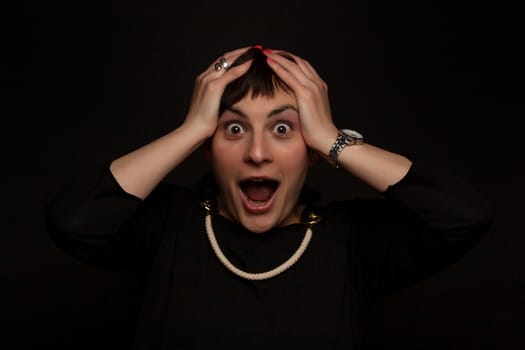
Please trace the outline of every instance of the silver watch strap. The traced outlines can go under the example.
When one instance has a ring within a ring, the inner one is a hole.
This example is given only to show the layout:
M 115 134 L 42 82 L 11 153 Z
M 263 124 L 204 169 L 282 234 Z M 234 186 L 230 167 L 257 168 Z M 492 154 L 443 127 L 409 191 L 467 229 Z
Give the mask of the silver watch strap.
M 337 168 L 341 168 L 337 160 L 340 154 L 345 147 L 349 145 L 362 144 L 363 140 L 362 136 L 358 133 L 352 130 L 344 130 L 348 132 L 345 132 L 341 128 L 335 141 L 332 145 L 329 152 L 329 159 L 331 164 Z

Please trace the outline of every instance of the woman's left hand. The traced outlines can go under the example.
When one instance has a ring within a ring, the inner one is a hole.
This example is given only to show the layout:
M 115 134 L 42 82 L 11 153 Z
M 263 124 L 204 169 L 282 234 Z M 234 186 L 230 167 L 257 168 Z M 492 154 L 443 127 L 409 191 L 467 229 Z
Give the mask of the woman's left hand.
M 267 49 L 263 51 L 268 56 L 268 64 L 281 79 L 294 91 L 298 104 L 302 135 L 307 145 L 311 148 L 316 150 L 323 155 L 327 155 L 331 145 L 337 136 L 338 131 L 333 122 L 332 117 L 328 93 L 328 87 L 308 61 L 298 56 L 284 51 Z M 285 57 L 286 54 L 291 57 L 296 61 L 294 62 Z

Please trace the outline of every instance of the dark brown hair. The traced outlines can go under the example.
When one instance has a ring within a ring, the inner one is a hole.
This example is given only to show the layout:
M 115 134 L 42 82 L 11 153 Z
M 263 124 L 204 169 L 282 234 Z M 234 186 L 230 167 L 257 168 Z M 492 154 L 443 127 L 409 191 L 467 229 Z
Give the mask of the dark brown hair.
M 292 92 L 292 90 L 268 65 L 266 61 L 267 57 L 261 49 L 253 47 L 249 49 L 235 60 L 228 69 L 239 65 L 251 59 L 253 60 L 250 67 L 247 72 L 240 77 L 228 84 L 223 93 L 220 106 L 219 115 L 226 109 L 242 99 L 250 92 L 253 98 L 259 96 L 272 97 L 276 89 L 280 89 L 287 92 Z M 284 54 L 282 55 L 292 61 L 294 61 L 292 57 Z
M 253 98 L 259 96 L 272 97 L 276 90 L 280 89 L 287 92 L 294 92 L 268 65 L 266 61 L 267 55 L 263 54 L 261 49 L 254 47 L 249 49 L 235 60 L 227 69 L 237 66 L 251 59 L 254 59 L 250 67 L 247 72 L 240 77 L 228 84 L 223 93 L 219 112 L 219 116 L 228 108 L 245 97 L 250 93 Z M 194 186 L 202 199 L 214 198 L 219 191 L 215 179 L 214 175 L 211 171 L 204 174 Z M 303 187 L 299 201 L 308 204 L 312 204 L 321 199 L 321 193 L 306 184 Z M 204 147 L 211 147 L 211 138 L 208 138 L 204 144 Z M 290 56 L 284 53 L 279 53 L 284 57 L 294 62 L 296 61 Z

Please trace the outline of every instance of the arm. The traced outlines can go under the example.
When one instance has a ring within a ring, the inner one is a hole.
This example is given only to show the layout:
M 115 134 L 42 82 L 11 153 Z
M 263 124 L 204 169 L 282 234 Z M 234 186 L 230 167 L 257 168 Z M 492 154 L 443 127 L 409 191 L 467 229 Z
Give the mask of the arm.
M 163 190 L 162 181 L 167 174 L 172 171 L 214 132 L 217 124 L 221 94 L 227 84 L 245 72 L 249 67 L 250 61 L 226 71 L 216 72 L 212 65 L 197 77 L 188 114 L 181 126 L 158 139 L 112 161 L 103 169 L 97 169 L 78 177 L 71 183 L 64 187 L 48 205 L 46 215 L 46 222 L 49 233 L 60 246 L 77 256 L 93 256 L 108 255 L 114 241 L 120 239 L 123 233 L 128 242 L 135 240 L 136 246 L 140 246 L 139 237 L 134 237 L 132 233 L 140 231 L 141 235 L 148 235 L 157 222 L 161 222 L 168 191 Z M 245 49 L 239 49 L 225 54 L 229 61 L 235 60 Z M 141 220 L 148 220 L 148 223 L 133 225 Z M 126 244 L 119 243 L 122 247 Z
M 184 122 L 180 127 L 158 139 L 113 161 L 110 168 L 116 179 L 125 191 L 142 199 L 146 198 L 160 181 L 165 178 L 168 173 L 172 171 L 208 138 L 214 133 L 217 126 L 220 100 L 226 85 L 246 72 L 250 65 L 250 60 L 226 71 L 216 72 L 213 64 L 197 77 L 189 110 Z M 235 61 L 247 48 L 241 48 L 224 55 L 229 62 Z
M 349 249 L 353 251 L 352 256 L 361 260 L 352 266 L 360 266 L 371 294 L 377 296 L 410 284 L 442 269 L 460 258 L 487 232 L 492 220 L 492 210 L 486 199 L 469 184 L 443 169 L 418 161 L 415 165 L 407 157 L 367 144 L 346 147 L 339 156 L 338 161 L 346 171 L 359 179 L 383 195 L 382 200 L 352 201 L 350 205 L 333 206 L 331 211 L 338 213 L 333 221 L 345 223 L 352 227 L 340 228 L 350 234 Z M 338 128 L 333 124 L 329 103 L 327 86 L 308 62 L 298 56 L 280 51 L 266 51 L 269 66 L 293 89 L 298 101 L 302 135 L 308 145 L 324 158 L 328 158 L 328 153 L 338 134 Z M 293 58 L 295 62 L 285 58 L 283 54 Z
M 116 180 L 125 191 L 141 199 L 145 199 L 161 181 L 205 141 L 208 135 L 204 130 L 193 125 L 183 124 L 178 128 L 146 145 L 139 148 L 112 161 L 110 167 L 110 169 Z
M 333 124 L 328 95 L 328 89 L 326 84 L 307 61 L 295 55 L 289 53 L 285 54 L 294 58 L 295 63 L 282 56 L 282 51 L 264 51 L 269 58 L 268 63 L 273 70 L 294 90 L 298 101 L 301 124 L 301 131 L 305 140 L 309 147 L 317 151 L 323 158 L 328 159 L 328 153 L 338 134 L 338 128 Z M 405 176 L 411 165 L 411 161 L 407 157 L 368 144 L 346 147 L 339 156 L 338 160 L 344 169 L 377 191 L 383 192 L 391 185 L 395 184 Z
M 402 155 L 388 151 L 367 143 L 360 145 L 354 145 L 345 147 L 338 158 L 339 164 L 347 171 L 377 191 L 382 192 L 386 191 L 388 187 L 395 184 L 403 178 L 407 173 L 412 165 L 412 161 Z M 330 140 L 335 140 L 336 135 L 326 139 L 326 144 L 330 143 Z M 327 158 L 327 153 L 322 153 Z M 331 148 L 331 143 L 327 149 Z
M 355 208 L 357 225 L 355 254 L 360 257 L 370 295 L 376 297 L 412 284 L 446 268 L 460 259 L 478 242 L 487 234 L 493 219 L 493 210 L 488 200 L 473 186 L 456 175 L 434 164 L 416 160 L 410 170 L 404 178 L 383 193 L 384 200 L 364 201 Z

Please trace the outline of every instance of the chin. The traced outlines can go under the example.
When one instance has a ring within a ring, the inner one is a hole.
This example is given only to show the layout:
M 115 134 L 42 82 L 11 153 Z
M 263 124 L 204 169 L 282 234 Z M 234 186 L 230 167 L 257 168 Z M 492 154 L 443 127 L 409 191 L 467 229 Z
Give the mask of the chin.
M 253 219 L 247 218 L 249 219 L 242 220 L 241 223 L 243 227 L 252 232 L 257 234 L 266 232 L 272 229 L 272 228 L 276 226 L 276 224 L 272 222 L 270 222 L 266 220 L 261 220 L 261 218 Z
M 272 229 L 275 225 L 260 223 L 262 224 L 251 222 L 251 220 L 248 222 L 244 222 L 241 224 L 245 227 L 244 228 L 251 232 L 256 233 L 263 233 Z

